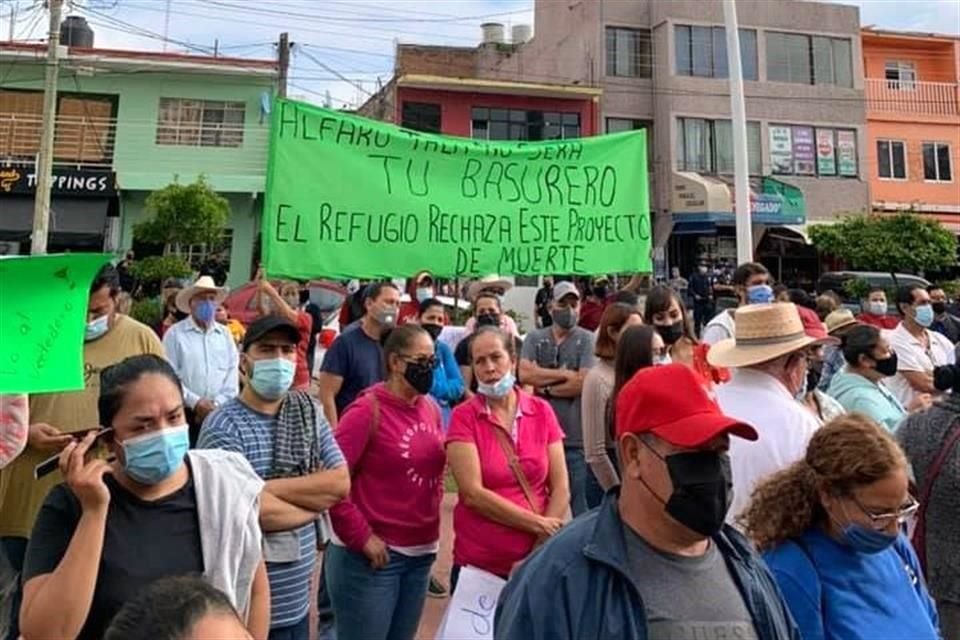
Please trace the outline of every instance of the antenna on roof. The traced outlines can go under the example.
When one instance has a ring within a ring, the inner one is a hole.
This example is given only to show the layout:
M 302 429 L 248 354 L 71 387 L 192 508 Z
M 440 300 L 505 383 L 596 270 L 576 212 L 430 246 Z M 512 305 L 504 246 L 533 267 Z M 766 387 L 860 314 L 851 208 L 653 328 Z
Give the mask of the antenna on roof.
M 163 40 L 163 52 L 167 51 L 169 32 L 171 9 L 171 4 L 172 0 L 166 0 L 165 9 L 164 21 Z

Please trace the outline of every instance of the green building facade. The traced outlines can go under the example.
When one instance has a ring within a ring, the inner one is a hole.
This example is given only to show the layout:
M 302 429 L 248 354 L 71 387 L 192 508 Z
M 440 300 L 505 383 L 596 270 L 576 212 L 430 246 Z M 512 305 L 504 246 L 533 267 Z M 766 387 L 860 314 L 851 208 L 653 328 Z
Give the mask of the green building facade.
M 278 80 L 275 61 L 140 52 L 69 48 L 62 62 L 59 81 L 49 245 L 49 251 L 105 249 L 120 254 L 133 247 L 139 257 L 163 251 L 161 247 L 140 244 L 133 239 L 133 226 L 145 217 L 145 200 L 150 193 L 177 180 L 185 184 L 202 176 L 230 202 L 231 214 L 221 247 L 191 246 L 187 255 L 196 267 L 215 252 L 229 263 L 228 285 L 236 286 L 251 278 L 265 183 L 270 119 L 268 109 Z M 39 145 L 45 46 L 0 42 L 0 249 L 5 253 L 28 253 L 35 185 L 33 167 Z

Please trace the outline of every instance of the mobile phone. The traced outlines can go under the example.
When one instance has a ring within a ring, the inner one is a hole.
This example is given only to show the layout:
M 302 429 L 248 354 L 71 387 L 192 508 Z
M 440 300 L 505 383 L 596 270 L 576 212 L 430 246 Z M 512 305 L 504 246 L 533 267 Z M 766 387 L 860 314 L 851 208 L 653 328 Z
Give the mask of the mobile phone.
M 37 465 L 34 470 L 34 478 L 37 480 L 51 473 L 57 469 L 59 464 L 60 453 L 57 453 Z M 91 446 L 91 449 L 95 447 L 107 436 L 113 434 L 113 428 L 109 427 L 98 431 Z M 80 441 L 85 435 L 72 435 L 75 441 Z

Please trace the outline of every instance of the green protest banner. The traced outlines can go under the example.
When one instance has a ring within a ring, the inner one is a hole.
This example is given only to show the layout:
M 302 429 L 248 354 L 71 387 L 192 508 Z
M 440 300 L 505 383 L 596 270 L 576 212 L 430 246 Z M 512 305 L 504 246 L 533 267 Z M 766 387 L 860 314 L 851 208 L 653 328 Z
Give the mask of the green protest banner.
M 0 258 L 0 393 L 38 393 L 84 389 L 83 345 L 90 285 L 101 266 L 110 261 L 110 256 L 98 254 L 67 254 Z
M 303 279 L 318 277 L 361 278 L 404 277 L 425 269 L 440 277 L 487 275 L 588 274 L 647 271 L 651 268 L 646 137 L 643 131 L 564 141 L 501 143 L 420 133 L 291 100 L 277 99 L 273 111 L 270 158 L 262 229 L 264 265 L 268 274 Z

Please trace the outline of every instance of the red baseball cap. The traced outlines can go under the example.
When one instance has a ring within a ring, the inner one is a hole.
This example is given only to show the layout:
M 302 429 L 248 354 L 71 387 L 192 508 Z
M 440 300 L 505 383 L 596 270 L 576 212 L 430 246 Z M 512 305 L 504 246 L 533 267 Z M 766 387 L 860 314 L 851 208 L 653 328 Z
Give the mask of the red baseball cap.
M 828 344 L 839 345 L 841 340 L 828 334 L 826 327 L 817 314 L 817 313 L 810 309 L 798 306 L 797 310 L 800 316 L 803 326 L 805 335 L 814 338 L 818 341 L 815 345 L 824 345 Z
M 690 368 L 682 364 L 672 364 L 667 366 L 651 367 L 639 370 L 618 394 L 616 405 L 616 428 L 618 437 L 628 433 L 638 434 L 651 433 L 674 446 L 690 448 L 696 448 L 708 442 L 720 434 L 729 433 L 747 440 L 756 440 L 759 436 L 753 427 L 734 418 L 724 415 L 716 403 L 707 394 L 698 378 Z

